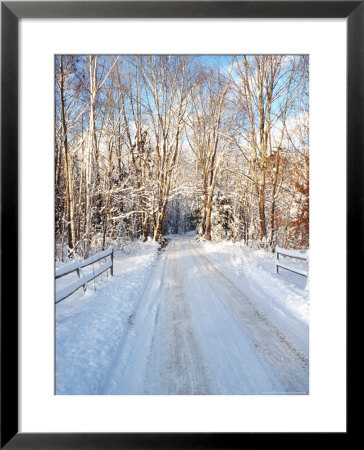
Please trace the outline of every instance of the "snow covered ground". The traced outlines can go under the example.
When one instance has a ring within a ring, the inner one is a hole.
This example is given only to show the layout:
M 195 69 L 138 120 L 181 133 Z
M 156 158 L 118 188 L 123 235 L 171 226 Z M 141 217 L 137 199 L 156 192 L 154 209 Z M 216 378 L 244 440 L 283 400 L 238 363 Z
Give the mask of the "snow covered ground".
M 102 391 L 108 372 L 118 350 L 120 344 L 130 330 L 133 317 L 146 282 L 157 257 L 158 243 L 149 242 L 130 249 L 130 254 L 116 252 L 114 259 L 114 277 L 108 276 L 104 273 L 97 281 L 89 283 L 87 291 L 84 295 L 82 288 L 74 294 L 56 305 L 55 325 L 56 337 L 56 394 L 96 394 Z M 66 283 L 74 282 L 78 275 L 74 274 L 60 279 L 56 289 L 63 289 Z
M 308 394 L 308 320 L 309 316 L 308 293 L 304 277 L 282 270 L 276 275 L 273 255 L 264 251 L 258 251 L 230 243 L 197 242 L 191 234 L 183 236 L 171 236 L 167 248 L 157 257 L 157 244 L 147 243 L 134 255 L 115 254 L 114 278 L 104 277 L 103 281 L 85 295 L 81 291 L 56 305 L 56 394 Z M 286 260 L 288 264 L 303 264 Z

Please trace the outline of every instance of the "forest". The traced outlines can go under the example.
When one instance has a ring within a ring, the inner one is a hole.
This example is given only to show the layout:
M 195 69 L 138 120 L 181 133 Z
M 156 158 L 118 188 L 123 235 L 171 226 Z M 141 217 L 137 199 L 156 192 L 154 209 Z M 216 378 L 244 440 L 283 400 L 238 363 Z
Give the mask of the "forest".
M 56 260 L 63 260 L 88 256 L 111 245 L 120 249 L 127 240 L 160 241 L 167 235 L 185 233 L 194 229 L 205 240 L 229 240 L 272 250 L 277 244 L 284 248 L 305 249 L 309 248 L 309 57 L 304 55 L 55 55 L 55 228 Z

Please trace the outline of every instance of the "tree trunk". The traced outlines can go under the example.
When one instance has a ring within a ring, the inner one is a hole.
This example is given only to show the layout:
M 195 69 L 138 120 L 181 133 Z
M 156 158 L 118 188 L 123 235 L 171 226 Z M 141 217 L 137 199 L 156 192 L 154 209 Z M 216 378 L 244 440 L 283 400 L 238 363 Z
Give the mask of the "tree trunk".
M 212 203 L 212 198 L 211 200 L 209 196 L 206 207 L 206 222 L 205 233 L 204 235 L 205 239 L 210 241 L 211 239 L 211 223 Z
M 89 59 L 90 92 L 89 128 L 88 129 L 88 153 L 86 175 L 87 173 L 86 184 L 86 212 L 84 244 L 84 256 L 86 259 L 89 255 L 91 236 L 92 206 L 92 177 L 93 155 L 93 148 L 95 137 L 94 127 L 95 125 L 95 119 L 94 106 L 96 95 L 96 77 L 97 57 L 93 58 L 90 54 Z
M 70 151 L 68 147 L 68 130 L 66 114 L 65 85 L 65 74 L 63 62 L 63 56 L 60 56 L 59 60 L 60 66 L 60 86 L 61 108 L 63 135 L 63 140 L 65 156 L 64 161 L 65 167 L 66 189 L 66 200 L 67 222 L 68 237 L 69 257 L 72 253 L 75 245 L 74 207 L 73 179 L 72 172 L 72 165 Z
M 143 215 L 142 227 L 143 231 L 143 240 L 145 243 L 148 239 L 148 216 L 145 212 Z
M 158 242 L 160 240 L 162 232 L 162 226 L 164 218 L 164 212 L 159 214 L 158 215 L 158 220 L 157 218 L 156 228 L 154 232 L 154 241 Z
M 263 247 L 267 244 L 265 242 L 266 238 L 266 224 L 265 209 L 264 211 L 265 206 L 265 202 L 264 197 L 260 197 L 258 205 L 259 213 L 260 234 L 260 246 Z

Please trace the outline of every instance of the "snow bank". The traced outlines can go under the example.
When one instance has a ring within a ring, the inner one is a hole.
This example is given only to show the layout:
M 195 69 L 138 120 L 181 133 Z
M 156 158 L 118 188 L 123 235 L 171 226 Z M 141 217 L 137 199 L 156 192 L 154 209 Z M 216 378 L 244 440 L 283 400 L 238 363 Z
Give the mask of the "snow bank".
M 83 293 L 82 289 L 56 305 L 56 394 L 100 394 L 103 390 L 103 384 L 108 376 L 107 372 L 122 340 L 129 327 L 143 291 L 144 286 L 157 257 L 158 244 L 153 242 L 144 243 L 136 242 L 128 247 L 129 253 L 115 252 L 114 257 L 114 277 L 107 277 L 104 273 L 102 283 L 98 280 L 89 284 L 87 292 Z

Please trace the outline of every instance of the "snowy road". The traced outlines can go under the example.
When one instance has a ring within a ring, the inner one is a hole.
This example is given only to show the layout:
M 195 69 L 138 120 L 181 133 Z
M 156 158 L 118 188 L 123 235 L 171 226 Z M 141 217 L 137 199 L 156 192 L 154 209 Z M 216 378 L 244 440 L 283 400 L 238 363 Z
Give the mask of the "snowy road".
M 102 383 L 100 394 L 308 394 L 308 359 L 299 345 L 287 336 L 278 325 L 261 312 L 244 290 L 243 283 L 233 274 L 229 275 L 217 267 L 201 245 L 191 237 L 173 239 L 159 257 L 150 274 L 136 311 L 129 316 L 129 329 L 117 348 L 116 354 Z M 295 326 L 294 319 L 289 318 L 293 330 Z

